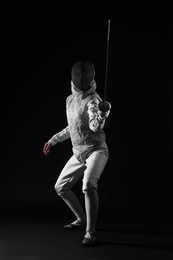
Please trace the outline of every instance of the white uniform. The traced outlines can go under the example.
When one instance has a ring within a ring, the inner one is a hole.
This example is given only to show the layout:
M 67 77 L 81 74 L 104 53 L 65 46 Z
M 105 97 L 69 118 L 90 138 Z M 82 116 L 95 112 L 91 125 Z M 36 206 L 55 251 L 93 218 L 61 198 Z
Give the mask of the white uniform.
M 62 196 L 71 189 L 75 183 L 79 180 L 79 178 L 83 177 L 83 185 L 82 189 L 84 193 L 88 193 L 92 192 L 97 189 L 98 181 L 103 171 L 108 159 L 109 155 L 109 151 L 106 142 L 106 136 L 104 131 L 102 130 L 104 126 L 106 118 L 109 116 L 110 110 L 106 112 L 102 112 L 98 110 L 98 103 L 102 100 L 96 91 L 96 84 L 94 79 L 89 89 L 84 92 L 77 89 L 71 81 L 71 86 L 72 94 L 67 97 L 66 102 L 66 111 L 68 126 L 58 133 L 53 136 L 49 141 L 54 145 L 59 142 L 61 142 L 71 137 L 71 139 L 73 154 L 64 167 L 61 172 L 55 185 L 55 190 L 57 191 L 58 195 Z

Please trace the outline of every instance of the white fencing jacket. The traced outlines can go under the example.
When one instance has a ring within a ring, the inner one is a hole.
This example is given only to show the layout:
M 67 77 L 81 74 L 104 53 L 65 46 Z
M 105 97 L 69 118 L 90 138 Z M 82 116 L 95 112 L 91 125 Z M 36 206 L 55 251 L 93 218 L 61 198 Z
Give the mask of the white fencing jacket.
M 66 113 L 68 125 L 61 131 L 52 136 L 52 137 L 49 141 L 53 145 L 59 142 L 61 142 L 69 138 L 71 139 L 72 147 L 74 155 L 81 161 L 85 161 L 88 155 L 95 150 L 100 149 L 106 149 L 108 150 L 106 142 L 106 136 L 104 131 L 102 130 L 104 126 L 106 118 L 109 116 L 110 110 L 103 112 L 99 111 L 98 107 L 98 103 L 102 100 L 96 91 L 96 82 L 93 80 L 88 90 L 82 91 L 78 90 L 71 81 L 71 88 L 72 94 L 69 95 L 66 100 Z

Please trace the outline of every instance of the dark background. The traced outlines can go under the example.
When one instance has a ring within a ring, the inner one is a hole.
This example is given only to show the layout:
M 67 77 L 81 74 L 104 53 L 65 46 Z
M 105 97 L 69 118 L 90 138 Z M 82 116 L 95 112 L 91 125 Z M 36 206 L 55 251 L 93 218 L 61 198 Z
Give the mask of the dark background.
M 72 65 L 77 61 L 83 59 L 90 59 L 95 64 L 96 74 L 97 92 L 103 97 L 104 86 L 107 36 L 107 21 L 111 19 L 107 92 L 107 99 L 112 105 L 111 111 L 105 131 L 107 135 L 107 141 L 110 151 L 110 159 L 100 180 L 99 190 L 100 202 L 100 209 L 107 210 L 145 213 L 149 212 L 165 214 L 173 212 L 172 203 L 173 195 L 172 182 L 173 164 L 172 155 L 173 136 L 172 121 L 172 103 L 173 99 L 172 86 L 172 23 L 160 14 L 159 20 L 149 14 L 141 19 L 141 9 L 137 10 L 138 15 L 134 18 L 133 13 L 127 14 L 116 5 L 101 4 L 93 6 L 92 2 L 63 1 L 59 4 L 47 3 L 36 4 L 29 1 L 22 3 L 11 1 L 0 2 L 1 22 L 1 165 L 1 181 L 0 196 L 2 212 L 8 213 L 28 210 L 32 211 L 38 210 L 65 209 L 64 203 L 57 196 L 54 190 L 54 185 L 62 168 L 72 153 L 69 139 L 55 146 L 46 158 L 42 152 L 44 143 L 54 134 L 66 127 L 65 101 L 70 92 L 70 74 Z M 79 182 L 74 189 L 82 201 L 81 183 Z

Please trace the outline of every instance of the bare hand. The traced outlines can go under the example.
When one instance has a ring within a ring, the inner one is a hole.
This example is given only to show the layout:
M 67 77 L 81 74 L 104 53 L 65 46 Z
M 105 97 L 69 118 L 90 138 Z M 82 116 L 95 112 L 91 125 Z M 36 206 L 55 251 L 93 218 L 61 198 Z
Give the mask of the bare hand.
M 49 142 L 45 143 L 45 144 L 43 148 L 43 153 L 46 155 L 49 153 L 52 146 L 53 145 Z

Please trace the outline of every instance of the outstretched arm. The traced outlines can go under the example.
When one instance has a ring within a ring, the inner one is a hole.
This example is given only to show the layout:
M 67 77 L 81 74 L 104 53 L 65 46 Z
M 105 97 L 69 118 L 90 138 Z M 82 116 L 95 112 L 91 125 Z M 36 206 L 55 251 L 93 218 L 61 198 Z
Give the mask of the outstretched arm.
M 69 138 L 70 138 L 69 126 L 68 128 L 68 126 L 61 131 L 51 137 L 52 138 L 48 140 L 44 145 L 43 150 L 43 152 L 46 156 L 50 151 L 51 147 L 58 143 L 59 142 L 61 142 Z
M 69 138 L 70 138 L 69 126 L 67 126 L 67 127 L 63 129 L 63 130 L 52 136 L 52 138 L 48 141 L 51 142 L 52 146 L 59 142 L 61 142 Z

